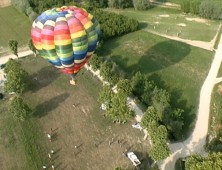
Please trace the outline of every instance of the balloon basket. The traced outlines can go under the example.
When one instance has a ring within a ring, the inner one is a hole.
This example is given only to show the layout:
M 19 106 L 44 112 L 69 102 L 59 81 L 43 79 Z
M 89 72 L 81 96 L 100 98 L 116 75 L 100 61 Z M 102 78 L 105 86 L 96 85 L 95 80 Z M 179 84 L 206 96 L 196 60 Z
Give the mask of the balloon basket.
M 76 86 L 76 80 L 70 80 L 70 84 L 74 86 L 75 84 Z

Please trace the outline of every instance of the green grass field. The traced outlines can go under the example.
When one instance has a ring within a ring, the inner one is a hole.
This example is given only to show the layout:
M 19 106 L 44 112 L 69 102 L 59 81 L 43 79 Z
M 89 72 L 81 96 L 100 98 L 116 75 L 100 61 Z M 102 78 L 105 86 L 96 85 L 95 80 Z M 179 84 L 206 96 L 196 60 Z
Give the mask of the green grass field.
M 213 52 L 212 52 L 189 46 L 189 45 L 157 36 L 154 35 L 145 31 L 138 31 L 109 41 L 104 44 L 101 50 L 102 56 L 109 56 L 117 62 L 117 63 L 128 75 L 130 77 L 138 71 L 151 76 L 156 81 L 159 86 L 168 88 L 172 93 L 172 99 L 176 106 L 184 108 L 187 112 L 186 118 L 187 126 L 194 120 L 195 114 L 198 104 L 200 89 L 209 69 L 212 60 Z
M 31 23 L 28 18 L 25 14 L 23 14 L 13 7 L 11 5 L 10 7 L 0 8 L 0 24 L 1 22 L 0 31 L 0 52 L 2 51 L 6 51 L 5 48 L 8 48 L 8 41 L 12 39 L 14 39 L 18 41 L 18 43 L 19 47 L 23 47 L 27 45 L 28 41 L 30 38 L 30 33 Z
M 143 141 L 143 132 L 131 127 L 133 121 L 123 125 L 117 124 L 113 124 L 110 120 L 103 117 L 104 112 L 99 109 L 100 105 L 97 101 L 98 94 L 102 87 L 101 83 L 86 70 L 82 70 L 78 76 L 78 84 L 74 86 L 69 85 L 69 77 L 61 73 L 55 68 L 49 64 L 44 59 L 37 57 L 28 57 L 20 60 L 24 68 L 29 72 L 30 76 L 29 80 L 30 88 L 23 96 L 25 100 L 34 111 L 34 117 L 21 125 L 16 122 L 16 126 L 12 125 L 5 121 L 4 116 L 7 115 L 11 122 L 15 122 L 11 114 L 3 114 L 8 106 L 4 103 L 0 103 L 1 109 L 0 119 L 1 127 L 6 126 L 10 130 L 0 128 L 0 144 L 4 142 L 7 137 L 9 132 L 18 136 L 22 140 L 16 141 L 18 150 L 15 150 L 15 145 L 9 145 L 8 148 L 0 151 L 6 153 L 1 155 L 0 162 L 5 169 L 28 170 L 39 170 L 44 165 L 51 166 L 47 158 L 47 153 L 53 148 L 56 152 L 52 160 L 56 169 L 96 170 L 103 169 L 112 170 L 118 166 L 128 169 L 133 169 L 133 166 L 129 159 L 123 156 L 122 152 L 129 151 L 134 151 L 143 162 L 141 166 L 147 169 L 147 165 L 149 148 L 149 141 Z M 46 134 L 51 132 L 52 127 L 54 136 L 52 144 L 47 139 Z M 109 147 L 109 140 L 114 139 L 112 144 Z M 19 156 L 9 157 L 18 152 Z M 12 137 L 9 143 L 15 143 Z M 117 139 L 120 140 L 121 146 L 117 143 Z M 77 150 L 74 146 L 76 145 L 80 147 Z M 76 106 L 75 108 L 72 106 L 75 102 Z M 4 101 L 8 104 L 8 100 Z
M 196 19 L 197 17 L 198 16 L 186 15 L 182 14 L 180 10 L 157 7 L 152 8 L 146 11 L 136 11 L 133 9 L 117 10 L 119 9 L 108 9 L 109 11 L 119 13 L 138 20 L 141 24 L 141 29 L 148 31 L 153 31 L 158 33 L 167 35 L 172 36 L 177 36 L 177 33 L 179 33 L 179 37 L 185 39 L 204 41 L 211 41 L 214 37 L 215 36 L 220 23 L 219 21 L 207 20 L 193 21 L 189 21 L 192 19 Z M 155 30 L 154 28 L 155 25 Z

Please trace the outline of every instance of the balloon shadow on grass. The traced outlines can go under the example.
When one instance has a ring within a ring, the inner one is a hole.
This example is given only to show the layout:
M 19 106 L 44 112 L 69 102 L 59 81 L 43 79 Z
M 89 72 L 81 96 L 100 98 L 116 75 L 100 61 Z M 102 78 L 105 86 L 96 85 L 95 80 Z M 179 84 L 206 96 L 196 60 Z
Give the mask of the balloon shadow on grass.
M 42 88 L 47 86 L 54 81 L 60 76 L 60 74 L 58 70 L 52 66 L 46 66 L 48 67 L 44 67 L 37 72 L 34 73 L 28 77 L 29 89 L 30 90 L 33 92 L 35 92 Z
M 127 68 L 131 73 L 132 75 L 139 71 L 146 74 L 148 73 L 152 73 L 166 68 L 179 62 L 189 54 L 191 50 L 189 45 L 179 42 L 171 40 L 167 40 L 167 41 L 160 42 L 156 44 L 147 50 L 142 57 L 141 56 L 139 62 L 132 65 Z
M 62 94 L 61 94 L 57 96 L 56 96 L 49 100 L 40 104 L 37 106 L 36 107 L 34 111 L 33 115 L 37 117 L 42 117 L 44 116 L 49 112 L 53 110 L 63 103 L 69 96 L 69 94 L 68 93 L 64 93 Z

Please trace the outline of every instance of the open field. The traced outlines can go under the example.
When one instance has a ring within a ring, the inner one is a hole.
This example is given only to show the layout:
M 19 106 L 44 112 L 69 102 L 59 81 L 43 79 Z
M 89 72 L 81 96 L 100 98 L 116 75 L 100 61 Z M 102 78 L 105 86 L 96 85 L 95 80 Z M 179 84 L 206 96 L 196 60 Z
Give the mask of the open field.
M 26 135 L 25 142 L 23 141 L 20 148 L 23 154 L 16 162 L 12 162 L 8 166 L 7 161 L 4 165 L 8 170 L 10 166 L 15 167 L 16 164 L 22 164 L 15 169 L 21 170 L 28 169 L 23 167 L 30 166 L 28 170 L 36 169 L 40 169 L 43 164 L 49 165 L 47 158 L 47 153 L 53 148 L 56 152 L 52 159 L 56 169 L 74 170 L 96 170 L 101 169 L 112 170 L 118 166 L 128 169 L 134 169 L 132 163 L 123 154 L 124 151 L 134 151 L 143 162 L 143 167 L 147 167 L 148 155 L 149 148 L 148 141 L 143 141 L 143 132 L 132 128 L 131 125 L 133 121 L 123 125 L 114 124 L 109 120 L 103 117 L 104 112 L 99 109 L 100 105 L 97 101 L 98 93 L 102 87 L 100 82 L 88 72 L 84 70 L 78 75 L 78 85 L 73 87 L 69 85 L 69 78 L 50 65 L 44 60 L 40 58 L 30 57 L 20 60 L 24 68 L 29 72 L 30 76 L 29 82 L 31 87 L 23 96 L 25 100 L 34 110 L 34 117 L 27 122 L 21 127 L 30 133 Z M 53 141 L 51 144 L 47 139 L 46 133 L 51 133 L 51 127 L 53 130 Z M 7 153 L 0 156 L 3 163 L 8 160 Z M 113 142 L 109 147 L 109 141 L 113 138 Z M 2 137 L 7 135 L 0 132 Z M 14 131 L 19 134 L 16 127 Z M 116 142 L 119 140 L 122 146 Z M 39 148 L 37 154 L 35 148 Z M 35 164 L 32 167 L 28 164 Z M 11 115 L 7 115 L 13 120 Z M 76 104 L 75 108 L 71 105 Z M 76 150 L 75 145 L 79 146 Z M 36 158 L 38 161 L 33 162 Z M 10 153 L 6 149 L 5 152 Z
M 222 87 L 222 83 L 217 83 L 219 84 L 216 84 L 212 93 L 212 97 L 210 111 L 210 117 L 208 135 L 209 133 L 208 140 L 208 149 L 212 151 L 222 151 L 222 147 L 221 143 L 222 133 L 221 134 L 222 128 L 222 116 L 221 112 L 222 106 L 222 98 L 221 94 L 218 93 L 218 89 L 221 85 Z M 222 88 L 221 89 L 222 91 Z
M 30 38 L 30 32 L 31 24 L 27 16 L 26 16 L 13 7 L 11 6 L 3 8 L 0 9 L 0 24 L 1 22 L 0 31 L 0 53 L 7 51 L 8 47 L 8 41 L 13 39 L 18 41 L 18 43 L 19 47 L 23 47 L 27 45 L 28 41 Z
M 186 39 L 204 41 L 208 42 L 212 40 L 216 34 L 218 28 L 220 23 L 221 22 L 217 21 L 201 19 L 196 16 L 182 14 L 180 10 L 157 7 L 152 8 L 146 11 L 136 11 L 133 9 L 127 9 L 123 10 L 117 9 L 107 9 L 110 11 L 125 15 L 138 20 L 141 24 L 141 29 L 148 31 L 151 31 L 170 36 L 177 36 L 177 33 L 181 39 Z
M 8 112 L 9 103 L 10 105 L 9 97 L 6 97 L 6 99 L 0 102 L 0 150 L 1 148 L 0 164 L 1 170 L 14 170 L 12 169 L 21 170 L 29 170 L 40 169 L 42 165 L 47 159 L 44 158 L 42 154 L 43 150 L 47 150 L 44 146 L 46 140 L 44 139 L 43 134 L 36 118 L 32 118 L 24 122 L 19 122 L 14 119 L 12 114 Z
M 199 48 L 192 47 L 186 44 L 160 37 L 144 31 L 138 31 L 109 41 L 104 44 L 101 50 L 102 56 L 111 56 L 124 71 L 127 72 L 129 77 L 139 71 L 152 77 L 156 81 L 159 86 L 168 88 L 172 93 L 172 99 L 177 107 L 185 108 L 186 113 L 186 118 L 187 126 L 186 130 L 191 128 L 187 128 L 194 119 L 198 103 L 200 89 L 207 74 L 213 57 L 213 53 Z

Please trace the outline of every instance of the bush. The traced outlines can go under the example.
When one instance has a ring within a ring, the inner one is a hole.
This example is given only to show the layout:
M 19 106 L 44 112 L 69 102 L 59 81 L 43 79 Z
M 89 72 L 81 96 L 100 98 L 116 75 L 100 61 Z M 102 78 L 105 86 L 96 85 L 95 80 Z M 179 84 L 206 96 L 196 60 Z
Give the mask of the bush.
M 13 115 L 14 117 L 20 121 L 25 121 L 32 113 L 32 111 L 25 102 L 24 102 L 22 98 L 18 96 L 15 96 L 12 101 L 10 106 L 9 110 Z
M 133 5 L 132 0 L 109 0 L 108 2 L 108 6 L 111 8 L 118 8 L 116 9 L 120 8 L 121 9 L 126 8 L 133 7 Z

